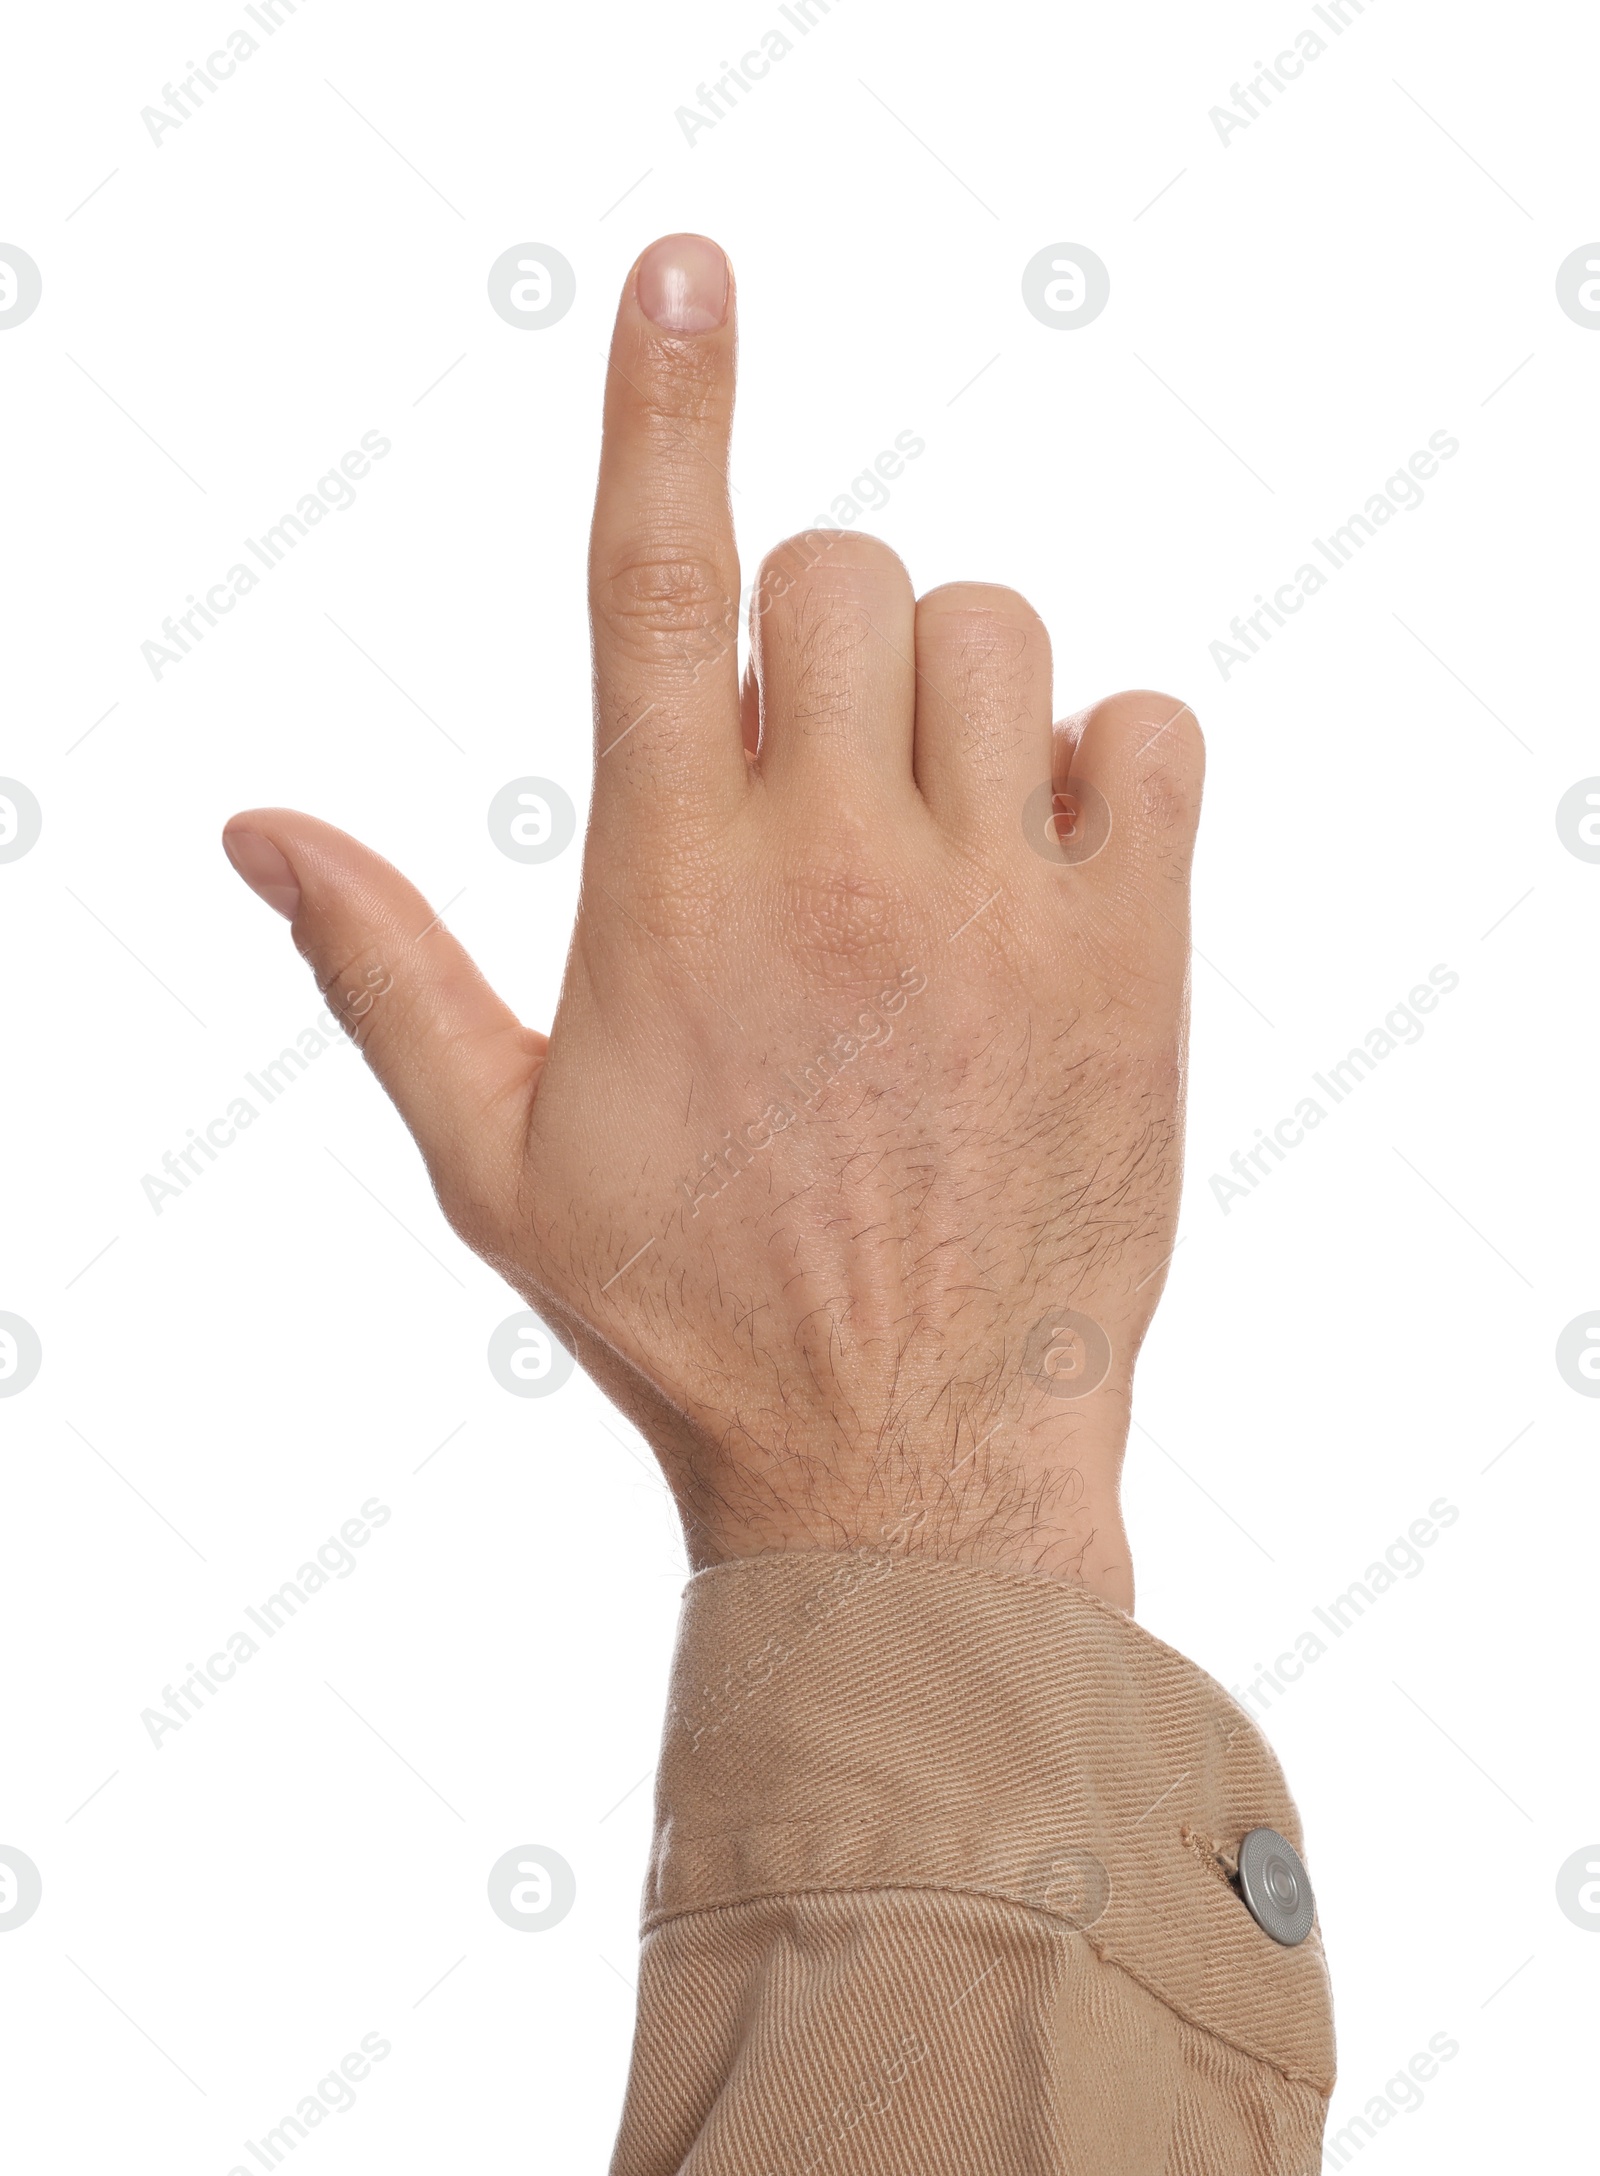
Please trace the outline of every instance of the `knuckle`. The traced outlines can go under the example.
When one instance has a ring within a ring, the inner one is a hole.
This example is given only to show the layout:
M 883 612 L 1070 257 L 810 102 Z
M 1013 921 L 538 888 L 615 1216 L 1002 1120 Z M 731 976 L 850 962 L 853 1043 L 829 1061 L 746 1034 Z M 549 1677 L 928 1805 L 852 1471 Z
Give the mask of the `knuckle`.
M 752 603 L 752 631 L 759 660 L 780 659 L 780 678 L 793 721 L 812 731 L 842 724 L 859 710 L 864 678 L 884 663 L 884 643 L 900 658 L 910 646 L 901 630 L 909 620 L 913 591 L 899 556 L 877 539 L 842 531 L 811 531 L 786 541 L 764 560 Z
M 1187 758 L 1203 760 L 1204 743 L 1198 721 L 1192 709 L 1183 700 L 1163 691 L 1140 689 L 1122 691 L 1095 705 L 1091 715 L 1106 716 L 1116 727 L 1132 732 L 1140 729 L 1154 737 L 1148 744 L 1151 748 L 1165 750 Z
M 786 924 L 792 932 L 798 954 L 816 964 L 848 968 L 892 955 L 904 925 L 903 903 L 894 887 L 880 878 L 820 860 L 790 878 L 786 887 Z
M 842 529 L 816 529 L 799 532 L 785 539 L 768 554 L 762 569 L 781 568 L 793 575 L 797 571 L 808 572 L 814 568 L 843 569 L 852 574 L 864 574 L 909 583 L 907 572 L 898 554 L 883 540 L 864 532 Z
M 1136 690 L 1112 698 L 1118 726 L 1130 736 L 1136 750 L 1136 770 L 1148 817 L 1178 824 L 1192 823 L 1197 814 L 1205 767 L 1205 741 L 1193 710 L 1179 698 L 1155 690 Z
M 1109 698 L 1113 720 L 1130 750 L 1130 783 L 1137 798 L 1138 820 L 1152 840 L 1175 840 L 1180 860 L 1185 860 L 1199 816 L 1205 769 L 1205 744 L 1195 713 L 1180 699 L 1155 690 L 1134 690 Z
M 975 634 L 1009 635 L 1049 641 L 1043 622 L 1033 606 L 1019 592 L 1002 585 L 964 581 L 945 584 L 926 594 L 918 603 L 918 617 L 940 626 L 949 623 L 970 629 Z
M 775 608 L 801 613 L 836 601 L 878 610 L 902 598 L 909 604 L 912 589 L 906 569 L 893 549 L 875 537 L 843 530 L 811 530 L 790 537 L 766 555 L 759 572 L 752 607 L 759 618 Z
M 665 645 L 691 643 L 698 646 L 737 638 L 737 601 L 714 555 L 679 544 L 641 545 L 623 553 L 607 568 L 598 587 L 602 616 L 613 633 L 653 650 Z
M 632 971 L 652 985 L 674 966 L 673 954 L 693 963 L 695 973 L 724 974 L 727 931 L 739 922 L 742 879 L 724 832 L 704 821 L 702 804 L 685 797 L 667 797 L 664 818 L 655 824 L 650 841 L 647 877 L 612 871 L 593 911 L 580 915 L 576 942 L 590 980 L 596 988 L 616 987 L 621 976 Z M 642 933 L 646 926 L 665 951 Z
M 1051 648 L 1048 633 L 1036 610 L 1017 592 L 999 585 L 963 582 L 946 585 L 918 601 L 917 634 L 919 645 L 932 645 L 947 657 L 956 656 L 967 671 L 1030 682 L 1051 670 Z
M 781 896 L 783 926 L 791 932 L 796 955 L 831 982 L 835 975 L 887 957 L 907 942 L 913 918 L 904 888 L 892 876 L 873 867 L 873 843 L 878 831 L 870 811 L 841 798 L 814 810 L 804 851 L 783 873 Z
M 1118 722 L 1148 723 L 1152 730 L 1170 728 L 1181 737 L 1186 736 L 1198 741 L 1200 729 L 1193 710 L 1184 700 L 1164 691 L 1149 689 L 1124 690 L 1105 699 L 1104 704 L 1096 707 L 1110 710 Z

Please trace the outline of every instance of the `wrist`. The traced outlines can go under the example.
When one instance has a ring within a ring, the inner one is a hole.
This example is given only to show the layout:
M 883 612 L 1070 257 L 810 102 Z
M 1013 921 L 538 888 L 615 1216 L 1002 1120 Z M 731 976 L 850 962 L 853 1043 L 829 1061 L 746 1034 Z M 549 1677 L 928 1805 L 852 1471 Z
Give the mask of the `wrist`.
M 1131 1614 L 1135 1584 L 1117 1484 L 1122 1445 L 1113 1451 L 1083 1447 L 1069 1464 L 1013 1464 L 975 1476 L 966 1486 L 941 1468 L 891 1481 L 879 1478 L 850 1488 L 809 1489 L 801 1496 L 751 1503 L 747 1489 L 722 1480 L 714 1490 L 683 1486 L 675 1490 L 685 1529 L 686 1546 L 693 1569 L 771 1554 L 853 1552 L 869 1559 L 935 1561 L 1046 1575 L 1083 1588 Z

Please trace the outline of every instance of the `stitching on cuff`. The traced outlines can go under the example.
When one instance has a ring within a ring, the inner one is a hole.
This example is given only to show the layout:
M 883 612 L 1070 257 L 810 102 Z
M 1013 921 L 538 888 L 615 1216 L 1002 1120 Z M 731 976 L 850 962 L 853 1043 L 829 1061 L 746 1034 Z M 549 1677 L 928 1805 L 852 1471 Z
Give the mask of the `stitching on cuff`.
M 1220 1877 L 1228 1886 L 1235 1887 L 1238 1875 L 1237 1856 L 1217 1841 L 1204 1835 L 1187 1824 L 1183 1824 L 1179 1829 L 1180 1840 L 1207 1873 Z
M 966 1883 L 877 1883 L 858 1888 L 841 1885 L 763 1890 L 751 1895 L 722 1898 L 649 1915 L 641 1926 L 641 1942 L 673 1925 L 712 1914 L 745 1911 L 764 1904 L 785 1903 L 798 1897 L 861 1897 L 877 1895 L 925 1895 L 960 1898 L 982 1898 L 1034 1919 L 1044 1919 L 1061 1940 L 1080 1935 L 1099 1963 L 1126 1976 L 1192 2030 L 1242 2055 L 1291 2083 L 1307 2087 L 1325 2101 L 1330 2100 L 1334 2083 L 1286 2062 L 1198 2017 L 1122 1955 L 1095 1937 L 1095 1929 L 1078 1927 L 1048 1911 L 1001 1892 Z

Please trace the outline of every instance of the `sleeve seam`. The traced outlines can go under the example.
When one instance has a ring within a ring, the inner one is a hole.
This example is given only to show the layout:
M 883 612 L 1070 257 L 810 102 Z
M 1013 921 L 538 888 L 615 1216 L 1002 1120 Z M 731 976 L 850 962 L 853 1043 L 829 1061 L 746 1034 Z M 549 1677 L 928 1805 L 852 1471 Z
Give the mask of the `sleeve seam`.
M 1025 1904 L 1001 1892 L 963 1883 L 876 1883 L 864 1888 L 818 1887 L 761 1891 L 750 1895 L 723 1898 L 648 1915 L 640 1932 L 644 1938 L 678 1922 L 767 1902 L 781 1902 L 801 1896 L 852 1897 L 913 1894 L 973 1897 L 1000 1904 L 1028 1920 L 1043 1921 L 1059 1938 L 1079 1934 L 1100 1963 L 1125 1975 L 1188 2027 L 1274 2072 L 1288 2082 L 1310 2088 L 1326 2101 L 1332 2097 L 1333 2081 L 1296 2067 L 1192 2014 L 1156 1982 L 1139 1971 L 1126 1958 L 1095 1939 L 1093 1928 L 1081 1927 L 1042 1908 Z

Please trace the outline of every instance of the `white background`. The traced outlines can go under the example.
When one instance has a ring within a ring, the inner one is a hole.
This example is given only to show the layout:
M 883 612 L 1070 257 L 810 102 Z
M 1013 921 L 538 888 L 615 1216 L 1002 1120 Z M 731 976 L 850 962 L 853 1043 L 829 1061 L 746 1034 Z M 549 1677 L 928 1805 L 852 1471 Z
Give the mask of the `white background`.
M 39 797 L 43 838 L 0 872 L 7 1055 L 0 1303 L 39 1331 L 44 1368 L 0 1413 L 5 1714 L 0 1835 L 42 1868 L 43 1906 L 0 1945 L 5 2125 L 29 2171 L 223 2172 L 370 2031 L 393 2053 L 294 2158 L 324 2171 L 603 2167 L 624 2083 L 649 1787 L 683 1556 L 643 1448 L 581 1376 L 544 1404 L 507 1397 L 484 1365 L 488 1333 L 519 1303 L 444 1227 L 407 1137 L 353 1052 L 331 1051 L 159 1217 L 140 1183 L 313 1018 L 319 1001 L 283 927 L 230 873 L 216 834 L 240 805 L 304 805 L 373 841 L 422 884 L 527 1019 L 552 1014 L 580 854 L 525 868 L 491 844 L 484 810 L 507 779 L 538 773 L 586 803 L 590 756 L 582 571 L 605 348 L 619 282 L 646 240 L 687 226 L 724 242 L 740 277 L 743 376 L 733 478 L 746 561 L 820 512 L 903 430 L 927 441 L 873 521 L 924 587 L 968 575 L 1023 588 L 1053 628 L 1061 712 L 1125 684 L 1189 696 L 1208 731 L 1185 1234 L 1141 1372 L 1127 1494 L 1144 1621 L 1233 1686 L 1250 1680 L 1439 1496 L 1460 1518 L 1266 1716 L 1301 1806 L 1338 1997 L 1341 2125 L 1440 2032 L 1461 2052 L 1357 2157 L 1389 2172 L 1575 2166 L 1590 2138 L 1597 1940 L 1557 1911 L 1556 1868 L 1598 1835 L 1593 1589 L 1596 1409 L 1556 1373 L 1556 1335 L 1600 1299 L 1591 1121 L 1596 868 L 1560 845 L 1555 803 L 1600 764 L 1593 684 L 1596 337 L 1556 308 L 1556 266 L 1595 235 L 1592 16 L 1378 0 L 1226 147 L 1207 112 L 1314 19 L 1309 3 L 952 12 L 846 0 L 691 148 L 673 110 L 780 19 L 776 7 L 427 10 L 308 0 L 200 113 L 153 145 L 139 110 L 247 18 L 232 0 L 203 5 L 12 12 L 0 232 L 42 267 L 42 306 L 0 342 L 7 686 L 0 768 Z M 371 429 L 393 441 L 360 493 L 158 684 L 139 648 Z M 394 1514 L 339 1580 L 157 1752 L 139 1716 L 371 1496 Z M 1225 1216 L 1209 1181 L 1439 962 L 1460 986 L 1325 1124 Z M 1223 680 L 1208 647 L 1440 430 L 1461 450 L 1258 657 Z M 513 1933 L 486 1906 L 490 1862 L 522 1842 L 554 1847 L 577 1871 L 577 1907 L 547 1934 Z M 521 241 L 553 244 L 577 269 L 576 306 L 545 332 L 512 330 L 486 304 L 488 264 Z M 1049 330 L 1022 308 L 1022 265 L 1057 241 L 1088 244 L 1110 267 L 1111 304 L 1088 329 Z

